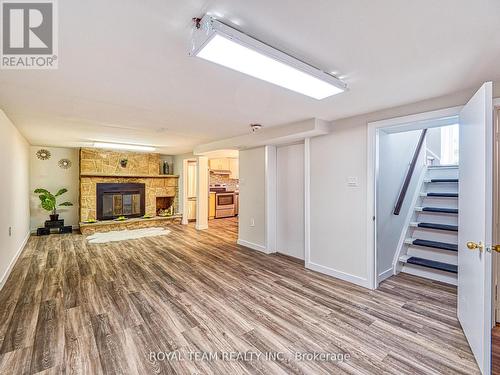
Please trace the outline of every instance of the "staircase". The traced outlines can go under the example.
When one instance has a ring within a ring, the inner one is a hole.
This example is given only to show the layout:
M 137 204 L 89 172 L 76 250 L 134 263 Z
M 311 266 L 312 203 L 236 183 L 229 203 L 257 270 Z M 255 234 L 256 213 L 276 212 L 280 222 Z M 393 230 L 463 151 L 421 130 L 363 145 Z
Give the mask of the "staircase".
M 414 208 L 412 218 L 406 229 L 405 239 L 400 249 L 395 267 L 395 272 L 403 272 L 456 285 L 457 284 L 458 238 L 458 166 L 427 166 L 426 176 L 422 185 L 420 195 Z

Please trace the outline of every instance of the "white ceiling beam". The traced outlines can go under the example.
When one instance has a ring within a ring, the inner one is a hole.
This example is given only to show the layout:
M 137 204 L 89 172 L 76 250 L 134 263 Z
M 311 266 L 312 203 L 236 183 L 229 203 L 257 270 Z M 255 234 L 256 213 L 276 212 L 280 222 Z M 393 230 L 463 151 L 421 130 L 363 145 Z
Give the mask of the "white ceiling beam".
M 328 134 L 329 132 L 329 126 L 328 122 L 315 118 L 305 120 L 278 126 L 263 128 L 254 133 L 228 138 L 217 141 L 199 145 L 195 147 L 193 153 L 196 155 L 202 155 L 219 150 L 227 150 L 232 149 L 237 150 L 241 150 L 268 145 L 278 145 L 296 142 L 308 138 Z

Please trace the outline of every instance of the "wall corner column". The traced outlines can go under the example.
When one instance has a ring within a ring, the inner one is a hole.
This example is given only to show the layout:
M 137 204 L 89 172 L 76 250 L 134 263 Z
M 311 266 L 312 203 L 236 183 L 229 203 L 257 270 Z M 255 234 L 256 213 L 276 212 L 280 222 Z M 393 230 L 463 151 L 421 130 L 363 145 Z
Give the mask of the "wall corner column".
M 209 188 L 209 179 L 208 162 L 208 158 L 204 156 L 198 156 L 197 159 L 197 182 L 196 180 L 197 188 L 196 213 L 196 229 L 201 230 L 208 229 L 208 222 Z
M 275 145 L 265 146 L 265 188 L 266 232 L 266 253 L 272 253 L 276 252 L 277 243 L 276 230 L 277 220 L 276 216 L 277 210 L 277 150 Z
M 310 260 L 311 237 L 310 230 L 310 167 L 310 138 L 306 138 L 304 141 L 304 256 L 305 266 L 308 267 Z

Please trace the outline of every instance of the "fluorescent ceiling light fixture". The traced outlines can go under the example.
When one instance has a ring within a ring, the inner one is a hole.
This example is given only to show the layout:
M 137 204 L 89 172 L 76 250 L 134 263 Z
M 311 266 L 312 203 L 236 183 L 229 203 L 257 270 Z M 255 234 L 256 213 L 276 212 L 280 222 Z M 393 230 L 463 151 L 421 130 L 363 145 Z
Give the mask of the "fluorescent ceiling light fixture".
M 155 151 L 155 148 L 150 146 L 133 145 L 129 144 L 108 143 L 102 142 L 95 142 L 92 147 L 97 148 L 113 149 L 124 150 L 137 151 L 150 152 Z
M 253 38 L 206 15 L 200 22 L 193 36 L 193 48 L 190 54 L 221 65 L 248 75 L 274 84 L 319 100 L 342 92 L 347 89 L 347 85 L 339 79 Z

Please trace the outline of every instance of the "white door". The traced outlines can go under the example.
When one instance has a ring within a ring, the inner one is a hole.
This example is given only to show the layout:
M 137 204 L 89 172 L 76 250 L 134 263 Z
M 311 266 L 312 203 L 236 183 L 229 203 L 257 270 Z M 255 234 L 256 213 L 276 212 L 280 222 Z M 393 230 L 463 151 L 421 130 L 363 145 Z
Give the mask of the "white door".
M 492 83 L 488 82 L 475 94 L 461 111 L 459 122 L 460 127 L 459 168 L 459 233 L 458 272 L 458 317 L 479 367 L 483 374 L 490 374 L 491 362 L 492 295 L 492 258 L 490 249 L 492 238 L 492 170 L 492 146 L 493 142 L 492 105 Z M 467 247 L 467 242 L 472 242 L 480 246 L 472 250 Z

